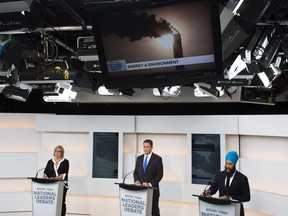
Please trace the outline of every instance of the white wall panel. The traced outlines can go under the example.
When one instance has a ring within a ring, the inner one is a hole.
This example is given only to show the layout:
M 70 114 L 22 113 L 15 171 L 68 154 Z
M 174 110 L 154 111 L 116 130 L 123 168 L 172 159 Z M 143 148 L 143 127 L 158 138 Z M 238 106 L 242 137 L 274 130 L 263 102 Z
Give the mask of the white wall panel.
M 89 134 L 87 131 L 86 133 L 82 132 L 83 133 L 75 132 L 51 132 L 47 133 L 42 131 L 41 136 L 41 150 L 43 151 L 47 151 L 53 153 L 54 149 L 57 145 L 61 145 L 65 148 L 65 152 L 88 152 L 89 150 Z
M 66 201 L 67 213 L 71 213 L 75 215 L 87 214 L 90 215 L 91 204 L 91 200 L 92 200 L 91 196 L 79 196 L 71 195 L 67 194 L 66 199 Z
M 42 115 L 38 114 L 40 115 L 36 115 L 36 130 L 38 131 L 55 132 L 60 131 L 65 132 L 69 131 L 80 132 L 87 132 L 91 131 L 100 132 L 121 132 L 119 131 L 128 132 L 135 132 L 135 117 L 133 116 L 89 116 L 83 115 L 79 116 L 55 115 Z
M 175 182 L 182 183 L 186 182 L 187 178 L 188 178 L 187 175 L 187 157 L 176 155 L 165 155 L 163 156 L 162 156 L 164 171 L 164 175 L 162 181 Z
M 1 167 L 0 178 L 7 177 L 31 177 L 35 175 L 35 170 L 37 170 L 37 162 L 38 164 L 37 157 L 37 153 L 0 153 L 0 161 Z
M 0 131 L 1 142 L 0 143 L 0 152 L 38 152 L 40 149 L 40 133 L 36 132 L 35 129 L 31 128 L 1 128 Z
M 133 172 L 135 168 L 136 158 L 136 153 L 125 153 L 123 156 L 123 179 L 126 174 L 127 176 L 125 182 L 126 183 L 134 183 L 133 178 Z M 120 178 L 122 177 L 120 176 L 119 176 Z
M 132 134 L 126 133 L 124 134 L 123 135 L 123 152 L 126 153 L 136 153 L 137 149 L 137 136 L 136 134 Z
M 183 215 L 188 216 L 199 215 L 199 210 L 198 203 L 186 203 L 178 202 L 166 201 L 162 201 L 159 206 L 161 209 L 161 215 L 165 215 L 166 216 L 171 215 L 171 216 L 175 215 L 176 216 Z
M 16 193 L 0 193 L 0 212 L 19 211 L 32 211 L 32 197 L 31 192 L 18 192 Z M 6 213 L 6 216 L 11 214 Z
M 37 169 L 38 170 L 44 168 L 45 168 L 46 165 L 49 159 L 53 158 L 53 151 L 49 152 L 51 151 L 47 152 L 39 152 L 38 155 L 38 162 L 37 166 L 38 164 L 36 171 L 35 169 L 35 174 Z
M 256 190 L 277 194 L 288 196 L 288 183 L 287 185 L 288 172 L 286 172 L 288 169 L 288 163 L 283 163 L 268 161 L 260 160 L 244 159 L 240 158 L 240 165 L 241 169 L 240 171 L 248 177 L 251 189 Z
M 288 137 L 262 136 L 251 136 L 242 135 L 240 136 L 241 152 L 241 157 L 248 159 L 262 160 L 269 161 L 288 163 Z
M 88 195 L 93 195 L 104 196 L 118 196 L 119 192 L 119 187 L 114 183 L 121 183 L 122 181 L 122 177 L 121 180 L 115 179 L 104 179 L 89 178 L 91 179 L 87 179 Z
M 141 133 L 201 133 L 232 134 L 238 134 L 238 116 L 222 116 L 217 116 L 136 116 L 136 132 Z
M 239 118 L 239 134 L 248 135 L 253 135 L 274 136 L 288 136 L 288 131 L 286 127 L 287 125 L 288 119 L 288 115 L 240 115 Z
M 168 182 L 164 181 L 160 183 L 160 194 L 161 194 L 160 198 L 161 200 L 170 201 L 187 202 L 196 203 L 198 198 L 192 195 L 194 194 L 198 195 L 202 193 L 206 185 L 199 185 L 188 183 Z
M 35 128 L 35 116 L 34 114 L 30 114 L 12 113 L 1 113 L 0 118 L 0 128 Z
M 25 211 L 27 212 L 20 211 L 22 212 L 8 212 L 10 213 L 4 212 L 0 212 L 0 215 L 3 216 L 9 216 L 7 215 L 12 216 L 32 216 L 32 212 L 30 211 Z
M 226 153 L 227 152 L 233 150 L 239 152 L 239 136 L 237 135 L 231 135 L 229 134 L 225 136 L 225 146 L 226 150 L 224 156 Z
M 93 197 L 91 201 L 91 205 L 90 212 L 91 216 L 116 216 L 120 215 L 120 203 L 118 197 L 117 198 L 115 197 Z
M 88 178 L 76 177 L 71 176 L 70 178 L 69 176 L 69 183 L 68 181 L 69 186 L 69 190 L 68 190 L 67 194 L 74 195 L 84 196 L 89 194 L 89 189 L 87 179 Z M 95 195 L 97 195 L 96 193 Z
M 27 178 L 0 178 L 0 194 L 2 193 L 15 192 L 27 192 L 31 191 L 31 180 Z
M 92 176 L 92 173 L 90 173 L 90 166 L 92 166 L 90 159 L 90 152 L 81 153 L 72 152 L 68 152 L 65 157 L 69 160 L 70 169 L 69 170 L 69 176 L 82 177 L 88 177 Z
M 251 190 L 251 198 L 250 202 L 245 203 L 244 206 L 246 208 L 263 213 L 263 214 L 260 215 L 278 216 L 287 215 L 288 209 L 288 204 L 287 206 L 288 201 L 288 197 L 287 196 L 283 196 L 276 194 L 259 191 Z

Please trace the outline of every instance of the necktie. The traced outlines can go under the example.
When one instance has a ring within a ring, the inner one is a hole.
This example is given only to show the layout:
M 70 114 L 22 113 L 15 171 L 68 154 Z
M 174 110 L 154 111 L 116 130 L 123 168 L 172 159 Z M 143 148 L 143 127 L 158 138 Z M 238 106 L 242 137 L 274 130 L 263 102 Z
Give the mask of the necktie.
M 143 167 L 144 173 L 146 170 L 148 160 L 148 156 L 146 156 L 144 162 Z
M 227 193 L 226 195 L 229 196 L 229 187 L 230 179 L 230 175 L 227 175 L 226 180 L 226 185 L 225 185 Z

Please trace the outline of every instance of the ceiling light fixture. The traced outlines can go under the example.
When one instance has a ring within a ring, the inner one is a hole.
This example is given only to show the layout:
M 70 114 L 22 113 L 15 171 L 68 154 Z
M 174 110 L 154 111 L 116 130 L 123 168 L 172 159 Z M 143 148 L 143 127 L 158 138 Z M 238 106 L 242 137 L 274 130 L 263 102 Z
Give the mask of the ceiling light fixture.
M 170 87 L 154 88 L 153 89 L 153 94 L 154 96 L 169 97 L 177 97 L 181 92 L 181 86 L 170 86 Z
M 224 89 L 222 87 L 218 87 L 212 86 L 209 84 L 201 82 L 202 83 L 196 83 L 193 85 L 197 88 L 194 89 L 194 95 L 197 97 L 211 97 L 217 99 L 219 98 L 219 97 L 224 95 Z
M 104 96 L 119 96 L 124 95 L 117 89 L 108 89 L 104 86 L 100 86 L 97 90 L 98 94 Z
M 71 85 L 68 83 L 57 83 L 53 91 L 44 91 L 44 93 L 43 100 L 46 102 L 72 102 L 72 100 L 76 98 L 77 94 L 77 92 L 72 89 L 72 85 Z

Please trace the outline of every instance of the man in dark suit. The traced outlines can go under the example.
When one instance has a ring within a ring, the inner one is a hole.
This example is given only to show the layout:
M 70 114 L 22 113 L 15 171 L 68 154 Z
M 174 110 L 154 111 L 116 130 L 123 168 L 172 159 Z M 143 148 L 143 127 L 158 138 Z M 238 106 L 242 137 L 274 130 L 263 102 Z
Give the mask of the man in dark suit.
M 235 151 L 231 151 L 229 152 L 228 152 L 225 159 L 226 159 L 225 164 L 225 170 L 218 173 L 215 178 L 213 182 L 208 190 L 204 191 L 203 195 L 207 195 L 209 196 L 215 194 L 219 189 L 219 198 L 222 199 L 230 199 L 241 201 L 239 202 L 246 202 L 250 201 L 250 189 L 248 179 L 245 175 L 236 170 L 235 166 L 238 160 L 238 155 Z M 245 216 L 244 211 L 243 204 L 241 203 L 240 214 L 240 216 Z
M 154 187 L 153 193 L 152 212 L 152 216 L 160 216 L 159 203 L 160 192 L 159 189 L 159 183 L 161 180 L 163 176 L 163 169 L 162 158 L 156 154 L 152 152 L 153 146 L 153 141 L 149 139 L 145 139 L 147 140 L 144 140 L 143 145 L 144 154 L 141 155 L 137 157 L 135 169 L 134 174 L 134 183 L 137 185 L 147 187 Z

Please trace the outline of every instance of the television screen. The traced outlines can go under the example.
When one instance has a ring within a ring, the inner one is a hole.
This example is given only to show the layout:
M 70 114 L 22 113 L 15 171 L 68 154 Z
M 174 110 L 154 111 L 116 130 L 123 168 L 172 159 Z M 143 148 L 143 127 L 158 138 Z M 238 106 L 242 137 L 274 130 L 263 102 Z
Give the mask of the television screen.
M 223 76 L 222 69 L 222 60 L 221 35 L 219 17 L 219 5 L 212 0 L 187 0 L 185 1 L 177 1 L 166 3 L 145 5 L 141 4 L 132 4 L 114 8 L 98 11 L 94 13 L 93 22 L 93 28 L 96 45 L 99 58 L 102 69 L 104 85 L 108 88 L 140 88 L 157 87 L 179 85 L 192 85 L 197 82 L 213 81 Z

